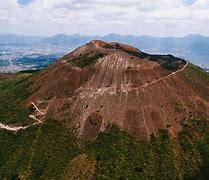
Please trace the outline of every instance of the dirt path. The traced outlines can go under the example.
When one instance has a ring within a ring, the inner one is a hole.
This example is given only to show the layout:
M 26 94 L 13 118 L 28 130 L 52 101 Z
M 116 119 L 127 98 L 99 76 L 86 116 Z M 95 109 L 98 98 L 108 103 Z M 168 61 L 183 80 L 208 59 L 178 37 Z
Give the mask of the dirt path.
M 171 76 L 175 75 L 180 72 L 181 72 L 187 67 L 189 63 L 187 61 L 183 68 L 174 72 L 173 72 L 170 74 L 166 76 L 151 82 L 143 85 L 139 87 L 135 88 L 126 87 L 121 89 L 122 91 L 126 92 L 134 90 L 139 90 L 139 89 L 147 87 L 151 85 L 159 82 L 165 79 L 170 77 Z M 27 126 L 13 126 L 7 125 L 0 123 L 0 129 L 4 129 L 9 131 L 16 132 L 20 130 L 24 130 L 32 126 L 34 126 L 42 123 L 42 121 L 38 119 L 33 115 L 29 115 L 29 117 L 35 120 L 35 121 L 37 121 L 32 124 Z M 41 115 L 45 115 L 46 113 L 47 112 L 43 112 L 39 110 L 37 106 L 36 106 L 34 102 L 30 102 L 34 107 L 39 114 Z M 70 98 L 67 98 L 63 99 L 62 98 L 62 102 L 63 100 L 67 99 L 71 99 Z M 61 100 L 57 100 L 57 101 L 61 101 Z M 53 101 L 52 99 L 51 101 Z
M 129 91 L 136 90 L 146 87 L 150 86 L 151 85 L 159 82 L 174 75 L 175 75 L 180 72 L 184 71 L 186 67 L 187 67 L 189 63 L 187 61 L 183 68 L 171 73 L 171 74 L 168 75 L 153 81 L 149 83 L 143 85 L 139 87 L 133 88 L 128 88 L 124 91 Z
M 28 128 L 42 123 L 42 121 L 38 119 L 33 115 L 29 115 L 29 117 L 35 120 L 35 121 L 37 121 L 32 124 L 27 126 L 17 126 L 7 125 L 0 123 L 0 129 L 4 129 L 9 131 L 16 132 L 20 130 L 24 130 Z M 39 113 L 44 113 L 40 111 L 39 111 L 37 107 L 34 103 L 31 103 Z
M 37 111 L 42 115 L 47 114 L 39 110 L 37 106 L 36 106 L 34 102 L 30 102 L 30 104 L 32 104 Z
M 5 125 L 1 123 L 0 124 L 0 129 L 4 129 L 10 131 L 16 132 L 20 130 L 24 130 L 32 126 L 37 125 L 41 123 L 42 123 L 39 119 L 38 121 L 30 125 L 26 126 L 15 126 Z M 33 119 L 37 120 L 37 119 L 33 117 Z
M 3 129 L 10 131 L 16 132 L 20 130 L 20 129 L 24 129 L 26 128 L 21 126 L 17 127 L 13 126 L 5 125 L 1 123 L 0 124 L 0 128 Z
M 135 88 L 133 88 L 130 86 L 125 86 L 121 87 L 121 91 L 124 93 L 126 93 L 130 91 L 137 90 L 141 90 L 139 89 L 145 88 L 151 85 L 159 82 L 165 79 L 175 75 L 178 73 L 179 73 L 185 70 L 186 67 L 188 66 L 189 62 L 186 62 L 186 63 L 183 68 L 171 73 L 168 75 L 158 79 L 151 82 Z M 91 95 L 93 96 L 95 94 L 101 94 L 101 95 L 110 91 L 108 90 L 112 87 L 107 87 L 109 88 L 101 88 L 98 90 L 102 93 L 95 92 Z M 54 100 L 44 101 L 42 102 L 56 102 L 63 101 L 68 99 L 71 100 L 72 98 L 72 97 L 70 98 L 58 99 Z M 44 113 L 38 110 L 38 109 L 35 105 L 34 103 L 30 103 L 34 105 L 34 106 L 37 110 L 39 112 L 43 115 L 47 113 Z

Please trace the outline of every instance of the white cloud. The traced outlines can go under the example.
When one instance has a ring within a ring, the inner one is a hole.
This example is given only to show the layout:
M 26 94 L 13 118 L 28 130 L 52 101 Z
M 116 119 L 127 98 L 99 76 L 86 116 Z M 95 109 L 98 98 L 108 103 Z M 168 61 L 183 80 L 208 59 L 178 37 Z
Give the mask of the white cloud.
M 133 34 L 147 34 L 163 36 L 172 35 L 179 36 L 191 33 L 199 33 L 209 35 L 207 28 L 209 24 L 209 0 L 180 0 L 32 0 L 26 7 L 18 4 L 17 0 L 0 0 L 0 24 L 3 28 L 0 29 L 0 31 L 27 34 L 34 34 L 51 35 L 57 33 L 66 33 L 71 34 L 75 33 L 88 34 L 106 34 L 110 33 Z

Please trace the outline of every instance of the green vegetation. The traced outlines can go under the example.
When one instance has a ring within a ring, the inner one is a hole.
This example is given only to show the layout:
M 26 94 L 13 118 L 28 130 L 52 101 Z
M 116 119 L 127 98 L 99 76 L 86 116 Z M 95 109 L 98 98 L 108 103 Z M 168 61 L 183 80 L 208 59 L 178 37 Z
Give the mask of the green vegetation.
M 202 140 L 198 142 L 197 141 L 197 146 L 201 154 L 203 162 L 202 161 L 202 165 L 199 171 L 193 179 L 209 179 L 209 135 L 207 134 L 205 138 Z
M 104 57 L 104 54 L 103 53 L 95 52 L 91 52 L 93 53 L 80 54 L 80 56 L 72 59 L 73 60 L 68 61 L 71 63 L 76 66 L 81 67 L 89 66 L 90 65 L 96 62 L 96 60 L 98 60 L 100 58 Z
M 65 173 L 65 169 L 69 162 L 79 151 L 77 144 L 76 138 L 73 132 L 52 120 L 49 120 L 41 126 L 34 126 L 24 130 L 14 133 L 0 129 L 0 179 L 63 179 Z M 25 100 L 29 97 L 32 92 L 29 92 L 27 88 L 30 86 L 31 73 L 18 73 L 15 77 L 6 79 L 0 79 L 0 122 L 7 124 L 20 125 L 30 124 L 32 120 L 27 117 L 30 114 L 29 109 L 25 108 Z
M 209 123 L 208 119 L 203 118 L 199 117 L 195 117 L 186 121 L 182 124 L 184 128 L 182 132 L 180 132 L 178 137 L 179 141 L 180 144 L 185 153 L 189 154 L 189 153 L 193 152 L 195 154 L 200 154 L 201 165 L 197 173 L 191 175 L 187 175 L 187 179 L 208 179 L 209 177 L 209 127 Z M 194 158 L 191 154 L 191 162 L 193 162 Z
M 198 152 L 192 150 L 185 153 L 180 147 L 177 142 L 169 138 L 167 131 L 163 130 L 160 131 L 158 136 L 156 138 L 153 134 L 150 140 L 137 140 L 127 133 L 121 131 L 116 127 L 113 126 L 107 131 L 99 135 L 95 142 L 91 143 L 87 147 L 86 154 L 92 159 L 96 160 L 96 170 L 94 175 L 95 179 L 177 179 L 185 177 L 192 175 L 196 173 L 200 165 L 200 156 Z M 175 148 L 178 148 L 179 150 L 175 152 Z
M 80 171 L 76 168 L 83 168 L 82 172 L 86 172 L 81 176 L 89 177 L 93 174 L 94 179 L 179 179 L 195 177 L 203 177 L 208 174 L 209 160 L 209 135 L 199 141 L 196 137 L 196 131 L 201 132 L 197 127 L 189 126 L 179 134 L 178 139 L 170 139 L 167 130 L 161 130 L 157 136 L 151 135 L 150 140 L 140 140 L 135 138 L 126 132 L 120 130 L 115 126 L 111 126 L 107 131 L 100 133 L 97 139 L 92 142 L 76 138 L 75 131 L 68 129 L 59 122 L 53 120 L 49 120 L 40 126 L 35 126 L 23 131 L 21 131 L 16 134 L 2 130 L 0 130 L 0 179 L 6 178 L 10 179 L 64 179 L 70 176 L 78 176 Z M 195 119 L 196 124 L 201 120 Z M 76 172 L 68 172 L 73 169 Z M 88 158 L 88 160 L 83 159 L 82 157 Z M 82 165 L 78 162 L 82 160 Z M 91 166 L 95 170 L 92 172 Z M 193 134 L 193 137 L 190 133 L 190 130 Z M 205 121 L 201 124 L 204 126 Z M 93 163 L 96 162 L 95 167 Z
M 204 70 L 197 66 L 190 64 L 188 68 L 186 68 L 186 73 L 188 77 L 194 81 L 198 81 L 197 80 L 199 81 L 202 80 L 209 83 L 209 73 L 205 72 Z
M 28 124 L 32 121 L 28 118 L 29 110 L 23 107 L 24 100 L 28 97 L 29 97 L 30 93 L 27 89 L 30 77 L 30 76 L 22 74 L 24 75 L 18 75 L 15 77 L 7 79 L 0 79 L 0 102 L 1 100 L 0 107 L 0 122 L 2 122 L 8 124 L 18 124 L 16 125 L 23 124 Z
M 120 130 L 115 125 L 111 126 L 104 132 L 100 133 L 95 141 L 88 141 L 77 137 L 76 131 L 68 128 L 63 124 L 55 120 L 47 120 L 41 125 L 33 126 L 25 130 L 14 133 L 0 129 L 0 179 L 65 179 L 69 177 L 93 177 L 95 179 L 188 179 L 209 179 L 209 122 L 201 112 L 199 117 L 192 117 L 188 120 L 184 119 L 181 123 L 183 129 L 176 138 L 170 138 L 167 130 L 160 130 L 157 135 L 151 135 L 150 139 L 146 140 L 135 138 L 128 133 Z M 28 115 L 30 111 L 23 108 L 24 100 L 31 94 L 27 90 L 28 84 L 31 76 L 26 76 L 23 74 L 13 78 L 0 80 L 0 122 L 15 124 L 29 123 Z M 176 110 L 181 109 L 180 104 L 176 103 Z M 82 173 L 78 172 L 82 168 Z M 91 120 L 93 123 L 97 123 Z
M 86 154 L 82 154 L 76 157 L 72 160 L 71 160 L 69 165 L 66 170 L 66 174 L 65 179 L 75 179 L 88 180 L 92 179 L 93 175 L 95 171 L 95 166 L 96 162 L 89 159 Z
M 209 86 L 209 73 L 206 72 L 202 69 L 194 65 L 190 64 L 189 65 L 185 70 L 185 74 L 187 78 L 187 84 L 189 79 L 190 82 L 189 82 L 194 90 L 196 90 L 196 93 L 199 94 L 204 97 L 208 99 L 209 97 L 209 92 L 207 87 Z
M 0 130 L 0 160 L 0 179 L 22 179 L 64 179 L 65 169 L 70 161 L 74 157 L 79 153 L 77 142 L 73 132 L 53 120 L 49 120 L 44 125 L 40 126 L 35 126 L 28 129 L 24 131 L 21 131 L 16 134 L 2 130 Z

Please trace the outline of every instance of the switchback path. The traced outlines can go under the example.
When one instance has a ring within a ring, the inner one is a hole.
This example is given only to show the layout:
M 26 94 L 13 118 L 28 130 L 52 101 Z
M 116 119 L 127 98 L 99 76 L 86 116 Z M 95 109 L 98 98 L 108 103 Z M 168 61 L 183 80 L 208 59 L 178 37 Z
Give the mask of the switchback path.
M 38 119 L 33 115 L 29 115 L 29 117 L 35 120 L 35 121 L 37 121 L 32 124 L 27 126 L 17 126 L 7 125 L 0 123 L 0 129 L 4 129 L 9 131 L 16 132 L 20 130 L 24 130 L 28 128 L 42 123 L 42 121 Z M 40 111 L 38 111 L 38 109 L 33 102 L 32 104 L 31 102 L 32 106 L 33 104 L 35 108 L 36 107 L 38 112 L 42 112 Z
M 34 102 L 30 102 L 30 104 L 32 104 L 37 111 L 42 115 L 47 114 L 39 110 L 37 106 L 36 106 Z

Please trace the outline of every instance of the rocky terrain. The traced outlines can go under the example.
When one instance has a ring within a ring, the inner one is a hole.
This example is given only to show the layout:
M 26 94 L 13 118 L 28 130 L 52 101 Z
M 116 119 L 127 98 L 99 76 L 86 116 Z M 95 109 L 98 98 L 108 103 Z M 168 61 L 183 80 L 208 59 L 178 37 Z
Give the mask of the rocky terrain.
M 31 89 L 38 89 L 28 98 L 28 103 L 34 102 L 40 110 L 45 112 L 43 116 L 50 117 L 66 123 L 70 127 L 77 126 L 81 135 L 95 138 L 100 131 L 104 131 L 109 124 L 115 124 L 121 128 L 130 132 L 135 135 L 149 137 L 152 133 L 156 134 L 159 129 L 168 129 L 170 134 L 174 135 L 182 129 L 181 121 L 185 118 L 197 115 L 201 113 L 209 115 L 207 111 L 209 103 L 209 99 L 207 95 L 208 89 L 204 80 L 199 80 L 198 84 L 191 79 L 188 74 L 189 69 L 194 66 L 181 59 L 176 58 L 171 55 L 149 55 L 127 45 L 114 43 L 108 43 L 101 41 L 93 41 L 85 45 L 68 54 L 33 78 Z
M 209 74 L 200 68 L 182 59 L 169 55 L 150 55 L 128 45 L 117 43 L 94 40 L 67 54 L 43 70 L 37 71 L 27 71 L 14 74 L 0 74 L 0 83 L 0 179 L 142 179 L 208 179 L 209 155 L 208 151 L 209 145 Z

